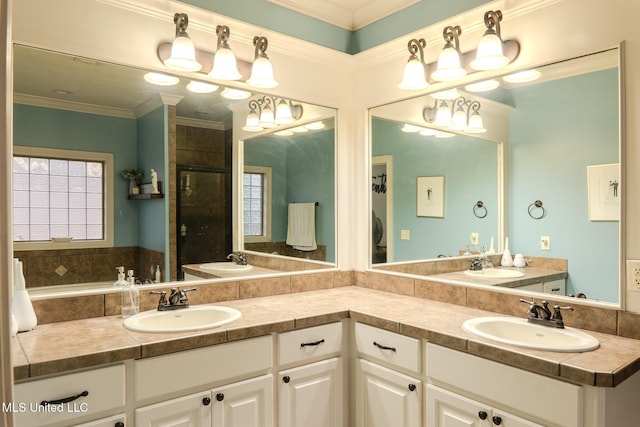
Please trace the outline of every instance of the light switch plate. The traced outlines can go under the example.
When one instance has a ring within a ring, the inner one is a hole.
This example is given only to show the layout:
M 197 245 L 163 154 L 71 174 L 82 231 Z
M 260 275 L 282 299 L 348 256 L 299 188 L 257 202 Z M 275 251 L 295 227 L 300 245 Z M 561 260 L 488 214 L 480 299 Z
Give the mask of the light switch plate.
M 410 240 L 410 230 L 402 229 L 401 232 L 401 236 L 400 236 L 402 240 Z
M 541 250 L 545 250 L 547 251 L 551 250 L 550 237 L 548 236 L 541 236 L 540 241 L 540 246 Z
M 479 243 L 479 233 L 475 232 L 472 232 L 470 236 L 470 241 L 472 245 L 478 245 Z

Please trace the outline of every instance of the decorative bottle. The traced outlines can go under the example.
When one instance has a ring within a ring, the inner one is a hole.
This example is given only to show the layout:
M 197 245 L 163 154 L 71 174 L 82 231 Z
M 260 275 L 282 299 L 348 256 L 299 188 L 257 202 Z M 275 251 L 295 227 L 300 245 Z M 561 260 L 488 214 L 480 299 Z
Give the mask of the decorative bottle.
M 37 318 L 27 291 L 25 281 L 22 262 L 15 258 L 13 259 L 14 282 L 14 293 L 12 299 L 12 312 L 17 322 L 18 332 L 30 331 L 36 327 L 37 323 Z
M 160 283 L 161 281 L 161 273 L 159 265 L 156 266 L 155 275 L 155 283 Z
M 128 276 L 125 282 L 127 284 L 123 286 L 122 291 L 122 317 L 128 317 L 137 314 L 139 311 L 139 291 L 138 287 L 135 283 L 135 279 L 133 276 L 133 270 L 128 270 Z
M 513 265 L 513 261 L 510 250 L 509 249 L 509 241 L 507 236 L 505 239 L 505 246 L 501 260 L 501 265 L 504 267 L 512 267 Z

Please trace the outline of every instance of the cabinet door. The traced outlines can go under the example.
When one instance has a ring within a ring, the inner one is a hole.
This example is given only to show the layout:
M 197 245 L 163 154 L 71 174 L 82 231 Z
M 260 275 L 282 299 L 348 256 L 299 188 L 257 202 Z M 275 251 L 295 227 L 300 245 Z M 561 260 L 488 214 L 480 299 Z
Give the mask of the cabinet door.
M 113 416 L 81 424 L 75 425 L 74 427 L 126 427 L 126 417 L 123 413 L 119 415 Z
M 338 427 L 343 425 L 343 404 L 344 392 L 343 387 L 342 358 L 338 357 L 279 372 L 278 376 L 279 384 L 278 388 L 279 394 L 279 427 Z
M 211 393 L 208 391 L 190 395 L 143 407 L 135 410 L 135 426 L 140 427 L 211 427 Z
M 428 384 L 426 387 L 426 399 L 427 427 L 488 427 L 492 425 L 492 421 L 491 408 L 486 405 L 482 405 L 475 401 L 432 385 Z
M 364 360 L 358 359 L 356 369 L 356 419 L 358 427 L 419 427 L 422 422 L 422 386 L 421 381 L 408 376 Z
M 488 427 L 492 426 L 515 427 L 543 427 L 543 426 L 503 411 L 498 410 L 484 404 L 430 384 L 426 385 L 427 416 L 426 427 Z
M 273 427 L 273 376 L 269 374 L 264 376 L 213 389 L 211 393 L 213 399 L 212 406 L 212 413 L 213 427 Z

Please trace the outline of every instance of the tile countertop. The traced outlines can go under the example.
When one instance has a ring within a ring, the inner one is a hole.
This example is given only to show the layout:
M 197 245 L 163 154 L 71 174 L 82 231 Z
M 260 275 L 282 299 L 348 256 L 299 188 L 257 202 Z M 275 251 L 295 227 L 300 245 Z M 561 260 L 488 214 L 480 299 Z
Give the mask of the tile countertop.
M 568 278 L 568 273 L 565 271 L 531 267 L 523 268 L 515 268 L 495 267 L 499 269 L 515 270 L 523 273 L 525 276 L 518 278 L 484 278 L 465 274 L 464 271 L 459 271 L 430 275 L 428 279 L 445 283 L 463 285 L 474 284 L 480 284 L 514 288 L 541 282 L 542 281 L 552 281 Z
M 182 265 L 183 272 L 205 279 L 217 278 L 244 277 L 255 275 L 271 274 L 276 273 L 282 273 L 280 271 L 252 265 L 250 270 L 245 270 L 225 272 L 216 271 L 215 274 L 213 271 L 200 268 L 200 264 L 191 264 L 187 265 Z
M 462 324 L 466 319 L 483 316 L 493 316 L 497 313 L 445 303 L 353 286 L 348 287 L 223 302 L 219 304 L 239 309 L 243 315 L 241 319 L 219 328 L 187 333 L 138 333 L 124 329 L 120 316 L 112 316 L 40 325 L 35 330 L 18 334 L 13 340 L 12 357 L 15 379 L 19 380 L 120 361 L 154 356 L 211 345 L 332 322 L 348 318 L 416 338 L 422 338 L 434 343 L 544 375 L 574 383 L 607 387 L 616 386 L 640 369 L 640 340 L 587 331 L 600 340 L 600 349 L 583 353 L 562 353 L 530 350 L 499 344 L 463 331 Z

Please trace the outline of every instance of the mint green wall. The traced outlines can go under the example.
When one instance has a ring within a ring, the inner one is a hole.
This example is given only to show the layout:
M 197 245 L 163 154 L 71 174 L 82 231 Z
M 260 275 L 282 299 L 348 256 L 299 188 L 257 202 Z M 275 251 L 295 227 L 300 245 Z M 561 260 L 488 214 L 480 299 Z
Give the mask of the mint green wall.
M 487 0 L 421 0 L 416 4 L 355 31 L 351 31 L 299 13 L 264 0 L 241 0 L 237 1 L 215 0 L 182 0 L 186 3 L 259 26 L 340 51 L 355 54 L 415 31 L 488 2 Z M 474 49 L 476 46 L 462 46 L 463 51 Z M 479 23 L 483 23 L 483 14 L 477 17 Z M 212 41 L 211 51 L 215 48 L 215 40 Z M 229 26 L 233 35 L 233 25 Z
M 136 142 L 136 120 L 128 119 L 18 104 L 14 104 L 14 144 L 24 146 L 76 150 L 109 153 L 114 154 L 114 200 L 115 246 L 137 246 L 137 226 L 138 208 L 127 200 L 129 182 L 120 175 L 120 170 L 136 168 L 137 163 Z
M 335 262 L 335 161 L 335 139 L 334 128 L 285 138 L 270 136 L 262 136 L 246 140 L 244 148 L 245 165 L 272 167 L 272 241 L 285 241 L 287 230 L 288 204 L 292 202 L 305 202 L 318 201 L 319 205 L 316 209 L 316 240 L 319 245 L 327 245 L 327 261 Z
M 166 179 L 167 175 L 165 163 L 168 158 L 166 154 L 168 144 L 167 137 L 168 109 L 165 105 L 137 119 L 137 134 L 138 140 L 137 149 L 138 167 L 145 172 L 143 182 L 151 182 L 151 168 L 155 169 L 158 174 L 158 181 L 162 181 L 162 193 L 169 194 L 168 190 L 170 183 Z M 138 246 L 168 254 L 168 198 L 150 199 L 152 200 L 129 200 L 129 203 L 137 204 L 139 214 L 138 219 L 139 241 Z
M 568 294 L 583 292 L 590 298 L 613 302 L 619 302 L 619 245 L 618 240 L 619 222 L 600 222 L 588 221 L 587 166 L 619 162 L 619 134 L 618 77 L 617 68 L 512 90 L 512 95 L 516 109 L 510 120 L 510 218 L 509 234 L 512 253 L 519 252 L 569 260 Z M 527 207 L 536 200 L 542 200 L 547 211 L 545 218 L 536 221 L 528 216 Z M 537 247 L 542 235 L 551 237 L 551 251 L 541 251 Z
M 372 122 L 372 156 L 392 155 L 393 221 L 393 230 L 388 231 L 387 238 L 393 238 L 393 261 L 403 261 L 434 258 L 439 255 L 454 256 L 468 244 L 471 232 L 479 232 L 480 245 L 489 250 L 491 236 L 497 239 L 498 233 L 498 175 L 497 144 L 472 137 L 460 135 L 446 139 L 441 139 L 402 132 L 400 123 L 374 118 Z M 417 176 L 445 176 L 445 203 L 444 218 L 418 217 L 416 204 Z M 473 206 L 480 200 L 484 202 L 488 212 L 486 217 L 482 219 L 473 216 Z M 400 240 L 400 232 L 403 228 L 410 231 L 410 240 Z

